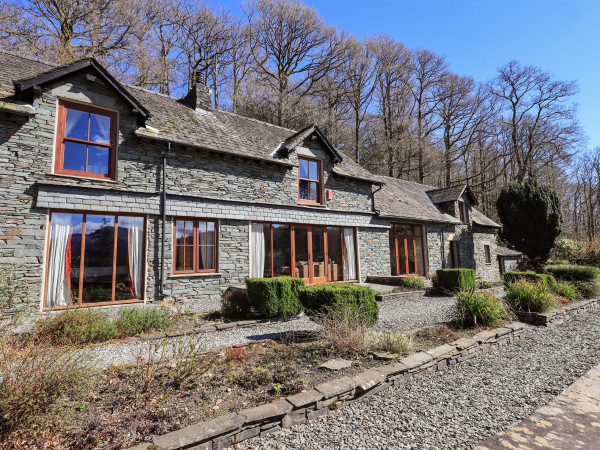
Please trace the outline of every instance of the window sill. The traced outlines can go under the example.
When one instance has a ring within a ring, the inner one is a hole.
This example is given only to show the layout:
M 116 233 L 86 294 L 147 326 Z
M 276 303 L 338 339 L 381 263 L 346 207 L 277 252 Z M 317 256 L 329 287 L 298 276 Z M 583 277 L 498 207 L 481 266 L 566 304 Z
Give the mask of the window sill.
M 298 204 L 299 205 L 306 207 L 325 208 L 327 208 L 328 207 L 324 204 L 307 202 L 303 202 L 299 201 Z
M 73 175 L 65 174 L 51 173 L 47 173 L 46 176 L 61 178 L 65 178 L 78 180 L 82 180 L 94 182 L 109 183 L 115 183 L 113 184 L 119 183 L 115 180 L 102 178 L 89 177 Z
M 167 277 L 170 278 L 179 278 L 198 277 L 221 277 L 222 275 L 221 273 L 213 272 L 208 272 L 206 273 L 200 273 L 178 274 L 171 274 Z

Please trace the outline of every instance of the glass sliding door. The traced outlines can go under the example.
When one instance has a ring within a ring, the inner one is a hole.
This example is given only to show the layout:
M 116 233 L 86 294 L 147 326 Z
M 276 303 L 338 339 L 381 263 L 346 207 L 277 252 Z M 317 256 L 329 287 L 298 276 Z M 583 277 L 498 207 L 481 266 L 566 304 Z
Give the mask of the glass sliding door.
M 309 228 L 301 227 L 293 227 L 294 241 L 294 262 L 295 272 L 294 277 L 303 278 L 306 283 L 310 283 L 310 270 L 309 239 Z
M 327 230 L 328 258 L 328 265 L 329 267 L 328 282 L 343 281 L 344 277 L 344 268 L 342 244 L 342 229 L 337 227 L 328 227 Z
M 122 216 L 110 214 L 51 212 L 50 219 L 44 304 L 44 308 L 56 308 L 78 305 L 110 304 L 116 302 L 142 300 L 144 295 L 145 255 L 145 218 L 138 216 Z
M 392 273 L 397 276 L 413 275 L 416 274 L 424 275 L 424 256 L 421 225 L 392 224 L 392 232 L 390 236 L 390 243 L 392 258 Z
M 311 247 L 311 264 L 312 266 L 311 283 L 323 283 L 328 281 L 328 278 L 326 270 L 326 250 L 325 239 L 326 237 L 324 228 L 316 227 L 311 227 L 310 233 L 311 237 L 310 241 Z

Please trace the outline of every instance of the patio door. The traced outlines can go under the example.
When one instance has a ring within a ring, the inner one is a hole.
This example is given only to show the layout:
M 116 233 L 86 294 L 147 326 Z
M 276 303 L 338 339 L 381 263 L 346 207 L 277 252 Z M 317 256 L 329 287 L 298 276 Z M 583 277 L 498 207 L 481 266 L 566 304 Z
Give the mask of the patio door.
M 402 224 L 393 224 L 393 230 L 390 242 L 393 268 L 393 274 L 397 276 L 401 276 L 417 274 L 423 274 L 424 270 L 423 265 L 423 249 L 422 230 L 420 225 Z
M 323 283 L 328 281 L 327 270 L 327 254 L 326 235 L 324 227 L 302 226 L 294 226 L 292 229 L 292 258 L 296 276 L 304 279 L 306 284 Z

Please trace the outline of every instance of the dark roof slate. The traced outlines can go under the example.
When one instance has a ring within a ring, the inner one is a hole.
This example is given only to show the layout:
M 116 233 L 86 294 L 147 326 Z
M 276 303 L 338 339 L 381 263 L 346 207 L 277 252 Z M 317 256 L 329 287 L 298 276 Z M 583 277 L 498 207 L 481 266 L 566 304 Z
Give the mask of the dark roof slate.
M 25 77 L 32 76 L 50 70 L 56 66 L 52 64 L 39 61 L 4 50 L 0 50 L 0 98 L 12 97 L 15 93 L 15 89 L 13 81 Z
M 491 219 L 486 216 L 482 213 L 474 208 L 470 211 L 472 212 L 472 219 L 474 224 L 485 227 L 500 228 L 502 226 Z
M 520 256 L 524 255 L 522 253 L 515 250 L 510 249 L 506 247 L 501 246 L 497 246 L 497 250 L 496 251 L 498 256 Z
M 427 192 L 432 200 L 437 204 L 446 202 L 457 201 L 463 194 L 466 191 L 471 198 L 472 204 L 477 204 L 476 198 L 474 196 L 468 185 L 458 185 L 445 188 L 435 188 Z
M 375 193 L 375 206 L 380 212 L 382 216 L 394 218 L 418 221 L 457 224 L 461 223 L 458 219 L 442 211 L 430 198 L 427 193 L 433 187 L 395 178 L 380 176 L 379 178 L 384 184 L 381 190 Z

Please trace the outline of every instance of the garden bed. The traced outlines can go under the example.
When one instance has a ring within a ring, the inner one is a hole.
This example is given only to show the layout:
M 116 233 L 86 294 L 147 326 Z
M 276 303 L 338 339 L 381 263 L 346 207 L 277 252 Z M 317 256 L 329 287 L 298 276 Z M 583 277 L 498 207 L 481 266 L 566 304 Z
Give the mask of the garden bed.
M 600 300 L 596 299 L 591 299 L 574 302 L 547 312 L 517 312 L 516 314 L 520 321 L 535 325 L 552 326 L 558 325 L 570 320 L 578 314 L 596 309 L 600 306 Z

